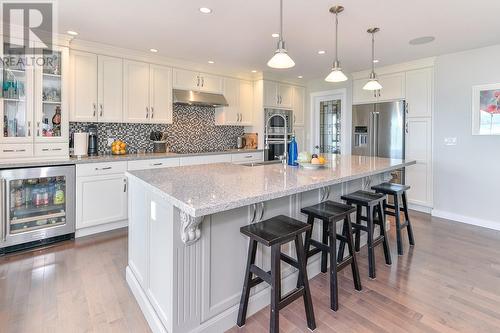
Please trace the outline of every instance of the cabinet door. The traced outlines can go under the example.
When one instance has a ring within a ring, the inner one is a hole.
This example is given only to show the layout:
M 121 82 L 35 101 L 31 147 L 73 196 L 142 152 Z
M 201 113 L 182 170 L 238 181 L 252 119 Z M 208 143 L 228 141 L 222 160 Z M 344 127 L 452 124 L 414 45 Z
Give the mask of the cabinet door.
M 291 109 L 293 105 L 293 86 L 284 84 L 279 84 L 279 94 L 278 94 L 280 97 L 278 106 L 284 108 Z
M 416 165 L 406 167 L 406 183 L 412 187 L 408 192 L 408 199 L 410 203 L 426 206 L 432 206 L 432 160 L 431 153 L 432 149 L 431 145 L 432 141 L 431 122 L 431 118 L 407 118 L 406 150 L 406 158 L 412 160 L 416 160 Z
M 127 188 L 126 184 L 127 180 L 123 173 L 115 174 L 96 176 L 77 177 L 76 200 L 76 228 L 79 229 L 86 227 L 124 220 L 127 220 Z
M 76 51 L 72 51 L 70 56 L 72 73 L 72 87 L 71 91 L 72 95 L 70 108 L 71 110 L 71 115 L 70 120 L 77 122 L 88 122 L 97 121 L 97 55 L 91 53 Z
M 269 81 L 264 81 L 264 106 L 269 107 L 277 107 L 278 105 L 278 84 L 277 82 Z
M 293 92 L 293 108 L 292 106 L 294 119 L 293 119 L 295 127 L 296 126 L 304 126 L 304 117 L 305 95 L 305 89 L 306 88 L 302 87 L 295 86 Z
M 395 73 L 397 74 L 383 75 L 379 76 L 379 81 L 383 88 L 379 92 L 378 97 L 378 101 L 383 101 L 405 99 L 405 73 Z
M 195 156 L 181 157 L 180 162 L 180 166 L 195 165 L 209 164 L 216 163 L 230 163 L 231 161 L 231 154 L 223 154 L 219 155 L 209 155 Z
M 298 152 L 309 150 L 305 147 L 305 138 L 304 127 L 294 127 L 295 138 L 296 138 L 298 148 Z
M 174 89 L 193 90 L 199 90 L 201 85 L 201 80 L 200 76 L 197 72 L 187 71 L 189 70 L 173 69 L 173 85 Z
M 224 81 L 224 96 L 228 102 L 228 106 L 221 108 L 216 111 L 216 125 L 239 125 L 240 115 L 239 116 L 240 96 L 240 89 L 239 80 L 235 79 L 226 78 Z
M 353 80 L 353 104 L 358 104 L 373 103 L 377 101 L 377 92 L 373 91 L 366 90 L 362 89 L 368 80 L 367 78 L 365 79 L 361 79 Z
M 154 65 L 150 65 L 150 108 L 151 113 L 150 120 L 153 123 L 171 124 L 173 120 L 172 119 L 172 69 L 164 66 Z
M 199 74 L 200 78 L 200 90 L 213 93 L 222 93 L 223 91 L 223 78 L 217 76 L 201 73 Z
M 249 126 L 253 126 L 253 112 L 254 108 L 253 99 L 253 82 L 241 80 L 239 83 L 239 105 L 240 121 L 240 125 Z
M 431 117 L 432 107 L 433 72 L 433 68 L 428 68 L 417 70 L 406 72 L 406 91 L 407 113 L 408 117 Z
M 120 58 L 104 56 L 98 55 L 98 122 L 121 122 L 123 118 L 123 60 Z
M 149 94 L 149 64 L 141 62 L 125 60 L 124 63 L 124 122 L 148 123 L 150 121 Z

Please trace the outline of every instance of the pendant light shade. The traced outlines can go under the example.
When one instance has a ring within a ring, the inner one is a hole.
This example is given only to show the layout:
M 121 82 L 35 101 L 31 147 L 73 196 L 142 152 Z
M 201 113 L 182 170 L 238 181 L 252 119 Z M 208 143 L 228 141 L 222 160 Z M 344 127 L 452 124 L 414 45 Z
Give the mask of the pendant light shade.
M 330 82 L 342 82 L 348 80 L 347 76 L 342 72 L 338 58 L 338 14 L 344 10 L 344 6 L 334 6 L 329 9 L 330 13 L 335 14 L 335 58 L 332 69 L 331 73 L 325 78 L 325 81 Z
M 278 44 L 274 56 L 267 62 L 267 66 L 278 69 L 283 69 L 295 67 L 295 63 L 287 53 L 287 51 L 285 47 L 285 43 L 283 37 L 283 0 L 280 0 L 280 31 Z
M 382 89 L 382 85 L 379 82 L 376 76 L 376 74 L 374 70 L 374 34 L 380 30 L 381 29 L 374 27 L 376 28 L 371 28 L 366 31 L 370 34 L 371 34 L 372 38 L 372 53 L 371 64 L 372 70 L 370 74 L 368 82 L 363 86 L 363 89 L 373 91 Z

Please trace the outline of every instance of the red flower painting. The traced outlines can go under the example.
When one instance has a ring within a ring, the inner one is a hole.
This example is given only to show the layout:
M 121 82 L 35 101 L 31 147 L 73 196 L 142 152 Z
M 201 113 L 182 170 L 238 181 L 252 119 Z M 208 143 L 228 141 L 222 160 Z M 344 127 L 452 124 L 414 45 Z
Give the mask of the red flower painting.
M 500 90 L 481 90 L 480 93 L 480 110 L 489 114 L 490 116 L 490 132 L 492 131 L 494 120 L 494 115 L 500 115 Z

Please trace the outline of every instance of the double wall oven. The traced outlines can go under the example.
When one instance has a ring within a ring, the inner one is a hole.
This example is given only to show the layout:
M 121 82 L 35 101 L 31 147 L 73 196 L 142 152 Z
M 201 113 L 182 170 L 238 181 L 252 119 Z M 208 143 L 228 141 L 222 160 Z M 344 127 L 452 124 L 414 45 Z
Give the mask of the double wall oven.
M 75 227 L 75 214 L 74 210 L 75 190 L 75 165 L 63 166 L 27 168 L 0 170 L 0 254 L 44 244 L 58 240 L 67 239 L 74 237 Z
M 276 160 L 283 156 L 285 151 L 285 139 L 287 144 L 290 142 L 293 131 L 293 110 L 288 110 L 265 108 L 265 125 L 264 129 L 265 137 L 265 160 Z

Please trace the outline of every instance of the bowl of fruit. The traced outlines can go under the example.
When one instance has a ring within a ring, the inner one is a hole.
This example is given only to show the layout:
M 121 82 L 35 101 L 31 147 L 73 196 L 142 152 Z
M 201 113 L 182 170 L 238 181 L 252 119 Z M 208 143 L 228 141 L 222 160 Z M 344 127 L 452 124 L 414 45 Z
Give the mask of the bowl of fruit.
M 323 167 L 326 166 L 327 162 L 324 156 L 319 156 L 316 154 L 311 154 L 308 152 L 301 152 L 298 156 L 298 161 L 299 165 L 305 169 L 318 169 Z
M 127 152 L 127 144 L 124 142 L 120 140 L 116 140 L 112 143 L 111 147 L 111 151 L 113 155 L 125 155 Z

